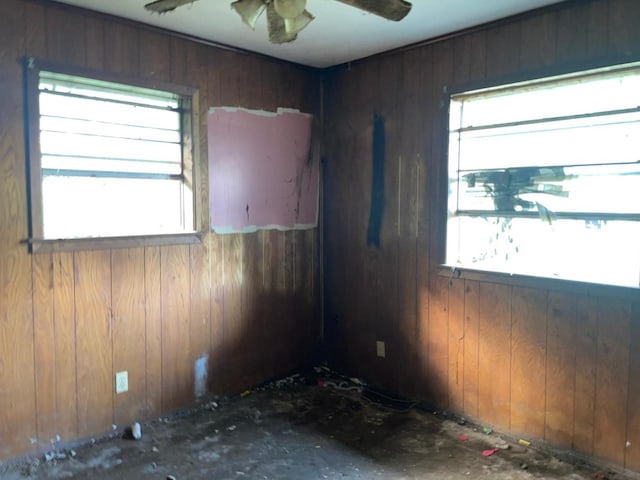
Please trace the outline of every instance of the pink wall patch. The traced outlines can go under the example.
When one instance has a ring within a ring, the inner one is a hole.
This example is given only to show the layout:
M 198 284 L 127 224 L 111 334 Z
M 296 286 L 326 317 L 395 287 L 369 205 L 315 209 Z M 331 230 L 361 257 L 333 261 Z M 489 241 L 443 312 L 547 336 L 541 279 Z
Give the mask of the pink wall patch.
M 261 229 L 305 229 L 317 226 L 318 214 L 319 162 L 311 150 L 312 115 L 290 110 L 279 109 L 277 113 L 226 107 L 215 107 L 208 112 L 208 131 L 210 215 L 211 229 L 217 233 L 249 232 Z

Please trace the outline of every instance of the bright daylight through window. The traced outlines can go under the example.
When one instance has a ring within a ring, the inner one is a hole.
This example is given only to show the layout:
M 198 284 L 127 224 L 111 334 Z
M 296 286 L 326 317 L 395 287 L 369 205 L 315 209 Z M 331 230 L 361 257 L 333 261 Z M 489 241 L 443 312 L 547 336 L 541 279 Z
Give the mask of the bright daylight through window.
M 35 189 L 41 188 L 33 208 L 41 210 L 41 225 L 34 225 L 35 236 L 45 239 L 62 239 L 96 237 L 114 237 L 194 232 L 190 121 L 191 98 L 185 95 L 45 71 L 40 71 L 38 78 L 38 151 L 31 163 L 32 175 L 37 175 Z
M 449 192 L 446 255 L 446 264 L 451 267 L 556 278 L 632 287 L 640 287 L 640 65 L 635 64 L 451 95 L 450 103 L 449 158 Z

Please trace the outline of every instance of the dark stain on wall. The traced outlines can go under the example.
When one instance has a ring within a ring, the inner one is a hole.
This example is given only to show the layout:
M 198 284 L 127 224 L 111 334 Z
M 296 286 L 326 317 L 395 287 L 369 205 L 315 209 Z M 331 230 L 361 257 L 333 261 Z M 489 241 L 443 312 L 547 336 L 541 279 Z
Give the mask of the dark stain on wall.
M 384 176 L 385 154 L 385 123 L 384 118 L 376 113 L 374 114 L 372 144 L 372 183 L 371 200 L 369 221 L 367 231 L 367 245 L 372 245 L 376 247 L 380 247 L 380 235 L 384 211 Z

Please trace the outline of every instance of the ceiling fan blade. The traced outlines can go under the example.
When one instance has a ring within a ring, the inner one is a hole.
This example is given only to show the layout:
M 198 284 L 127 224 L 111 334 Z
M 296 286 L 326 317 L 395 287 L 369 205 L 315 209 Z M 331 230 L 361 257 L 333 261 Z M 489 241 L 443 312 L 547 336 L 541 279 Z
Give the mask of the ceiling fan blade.
M 264 0 L 237 0 L 232 3 L 231 6 L 241 17 L 246 24 L 253 29 L 255 29 L 256 22 L 266 7 Z
M 144 8 L 149 11 L 160 13 L 166 13 L 186 4 L 193 3 L 198 0 L 157 0 L 150 3 L 146 4 Z
M 303 30 L 307 25 L 313 21 L 315 17 L 309 12 L 306 9 L 304 12 L 295 18 L 291 19 L 284 18 L 285 30 L 288 34 L 296 34 Z
M 335 0 L 340 2 L 362 10 L 393 21 L 400 21 L 409 13 L 412 7 L 412 4 L 404 0 Z
M 280 44 L 290 42 L 297 38 L 297 33 L 287 33 L 284 20 L 275 10 L 272 2 L 267 5 L 267 14 L 269 38 L 271 43 Z

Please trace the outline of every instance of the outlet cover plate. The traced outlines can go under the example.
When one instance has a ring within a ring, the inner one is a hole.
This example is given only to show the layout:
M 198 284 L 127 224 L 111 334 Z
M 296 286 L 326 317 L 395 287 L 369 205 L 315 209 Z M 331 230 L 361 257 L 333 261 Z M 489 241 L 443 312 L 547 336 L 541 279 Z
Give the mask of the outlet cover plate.
M 115 377 L 115 381 L 116 393 L 117 394 L 123 393 L 128 391 L 128 371 L 123 371 L 121 372 L 117 372 Z
M 385 358 L 386 354 L 385 347 L 385 342 L 383 341 L 376 341 L 376 349 L 377 357 L 384 358 Z

